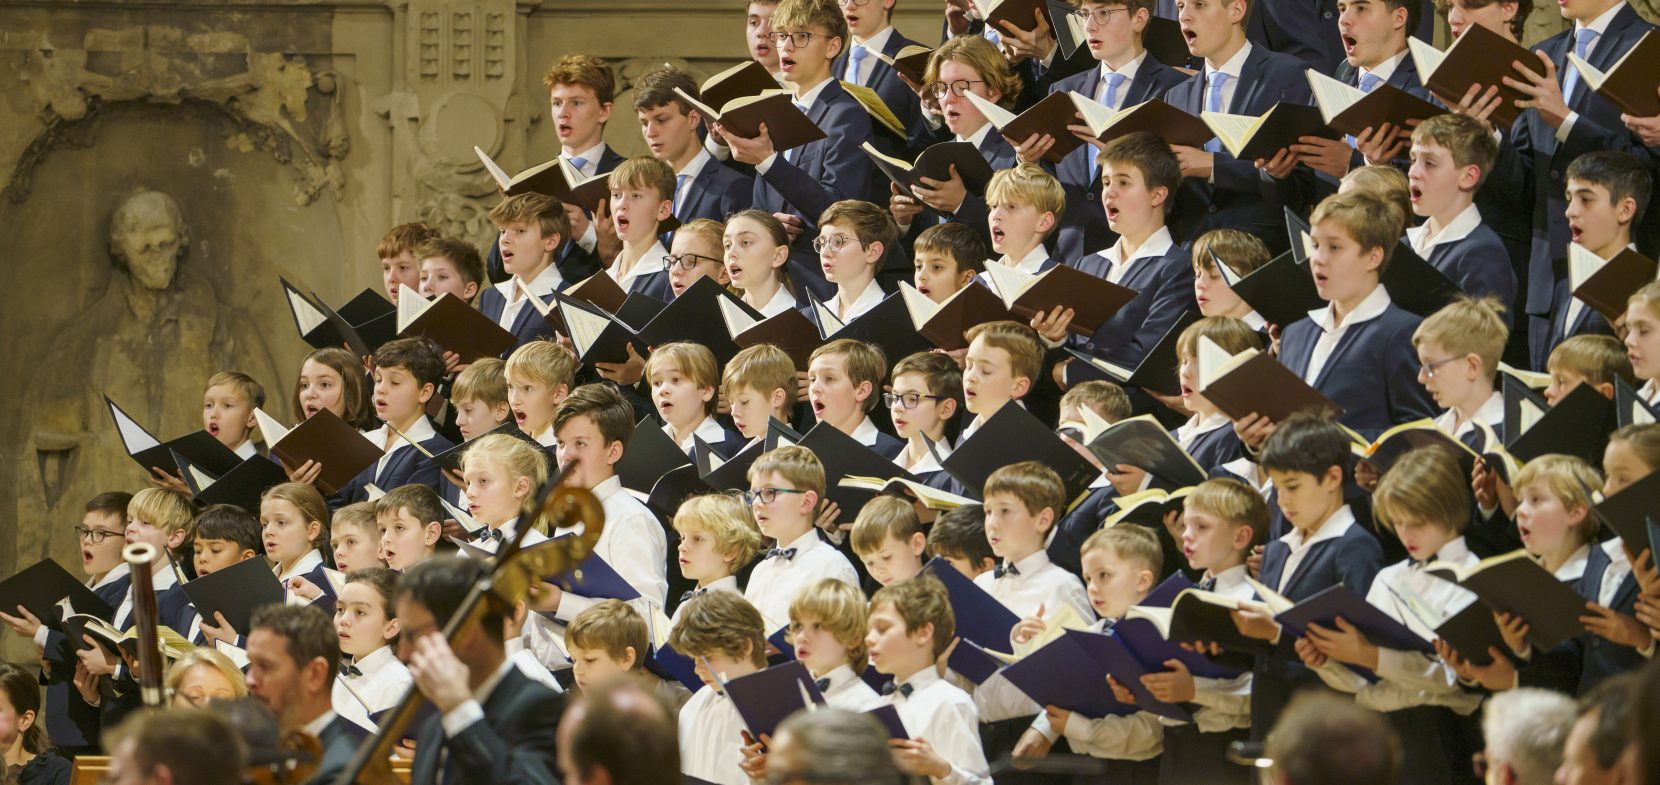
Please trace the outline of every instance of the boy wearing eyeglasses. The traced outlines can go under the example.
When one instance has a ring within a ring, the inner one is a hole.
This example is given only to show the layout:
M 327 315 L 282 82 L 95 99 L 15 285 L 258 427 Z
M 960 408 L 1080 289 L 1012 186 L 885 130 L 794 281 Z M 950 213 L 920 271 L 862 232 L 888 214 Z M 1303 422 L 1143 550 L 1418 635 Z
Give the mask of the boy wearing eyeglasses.
M 896 0 L 841 0 L 840 6 L 851 36 L 851 43 L 835 61 L 831 71 L 835 78 L 873 89 L 905 128 L 913 146 L 920 142 L 920 133 L 924 128 L 919 97 L 891 65 L 878 58 L 878 54 L 891 59 L 897 56 L 905 47 L 919 45 L 907 38 L 891 25 L 891 16 Z M 878 137 L 874 143 L 889 137 Z M 918 146 L 913 152 L 921 152 Z
M 886 295 L 875 279 L 889 250 L 897 239 L 898 229 L 889 216 L 874 204 L 855 200 L 845 200 L 834 203 L 819 216 L 817 236 L 812 243 L 823 278 L 834 286 L 834 295 L 824 304 L 841 324 L 849 323 L 878 306 Z M 827 335 L 839 329 L 830 325 L 821 325 Z M 819 316 L 810 309 L 807 314 L 810 319 Z
M 918 352 L 899 361 L 892 370 L 892 391 L 884 394 L 883 399 L 890 411 L 893 424 L 898 437 L 905 440 L 905 445 L 894 462 L 924 485 L 960 494 L 960 487 L 940 465 L 952 450 L 946 434 L 947 425 L 956 415 L 961 405 L 963 383 L 962 370 L 948 355 L 937 352 Z
M 773 548 L 763 552 L 761 561 L 754 567 L 743 595 L 761 612 L 769 633 L 779 628 L 789 617 L 789 607 L 799 590 L 830 577 L 858 588 L 858 576 L 849 560 L 836 548 L 820 539 L 813 524 L 826 484 L 824 466 L 810 449 L 790 445 L 760 455 L 747 471 L 751 490 L 745 494 L 762 535 L 773 540 Z
M 661 262 L 668 254 L 659 238 L 658 225 L 672 216 L 672 197 L 675 191 L 675 175 L 669 165 L 655 158 L 642 156 L 628 159 L 610 174 L 610 224 L 621 243 L 621 250 L 606 271 L 625 292 L 639 292 L 666 301 L 672 299 L 668 276 Z M 596 222 L 602 225 L 608 222 L 598 216 Z
M 806 277 L 800 283 L 822 282 L 822 274 L 808 256 L 812 239 L 817 235 L 813 220 L 837 200 L 866 198 L 870 195 L 874 166 L 859 146 L 872 135 L 871 120 L 860 104 L 842 88 L 832 73 L 833 60 L 843 51 L 849 36 L 846 20 L 833 0 L 783 0 L 771 16 L 782 75 L 793 92 L 793 100 L 827 137 L 784 152 L 776 150 L 764 124 L 754 138 L 742 138 L 717 125 L 735 161 L 756 166 L 752 206 L 770 213 L 784 213 L 795 251 L 793 263 Z

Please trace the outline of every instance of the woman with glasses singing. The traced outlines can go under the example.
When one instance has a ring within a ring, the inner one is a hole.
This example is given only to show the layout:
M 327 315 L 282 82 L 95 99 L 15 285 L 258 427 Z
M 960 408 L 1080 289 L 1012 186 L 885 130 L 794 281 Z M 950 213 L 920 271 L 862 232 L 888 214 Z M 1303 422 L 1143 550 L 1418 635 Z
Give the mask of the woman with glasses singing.
M 949 40 L 935 52 L 926 71 L 921 100 L 930 125 L 940 130 L 936 141 L 962 141 L 974 144 L 994 171 L 1010 168 L 1018 163 L 1014 149 L 993 126 L 975 98 L 1008 109 L 1020 91 L 1021 81 L 997 47 L 982 37 L 962 37 Z M 906 233 L 950 220 L 974 227 L 990 245 L 987 206 L 982 194 L 971 193 L 953 169 L 953 176 L 944 182 L 923 178 L 928 187 L 916 186 L 906 195 L 893 186 L 889 208 Z

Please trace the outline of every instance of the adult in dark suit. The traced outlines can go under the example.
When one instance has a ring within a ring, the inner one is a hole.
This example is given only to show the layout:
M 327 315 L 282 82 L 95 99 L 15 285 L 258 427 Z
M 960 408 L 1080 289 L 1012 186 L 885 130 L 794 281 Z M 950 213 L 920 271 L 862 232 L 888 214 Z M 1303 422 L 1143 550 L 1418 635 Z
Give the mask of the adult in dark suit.
M 246 681 L 249 692 L 273 712 L 283 733 L 301 730 L 319 739 L 323 750 L 318 769 L 308 783 L 315 785 L 331 784 L 346 768 L 365 734 L 335 713 L 332 707 L 332 689 L 339 665 L 339 642 L 331 616 L 315 606 L 270 605 L 255 610 L 248 636 Z
M 1250 39 L 1255 44 L 1296 57 L 1323 73 L 1331 74 L 1345 57 L 1338 21 L 1339 11 L 1338 0 L 1313 0 L 1309 2 L 1294 0 L 1262 0 L 1252 5 L 1248 28 Z M 1419 0 L 1419 8 L 1412 34 L 1422 40 L 1431 41 L 1433 34 L 1434 6 L 1429 0 Z
M 400 580 L 395 606 L 403 629 L 398 656 L 409 664 L 416 686 L 437 711 L 416 732 L 416 756 L 411 767 L 414 785 L 537 785 L 557 783 L 555 738 L 563 705 L 562 696 L 526 676 L 506 656 L 503 640 L 505 617 L 488 607 L 477 620 L 469 620 L 449 642 L 440 632 L 454 615 L 463 611 L 462 605 L 475 584 L 487 575 L 488 566 L 478 560 L 446 555 L 430 559 L 411 568 Z

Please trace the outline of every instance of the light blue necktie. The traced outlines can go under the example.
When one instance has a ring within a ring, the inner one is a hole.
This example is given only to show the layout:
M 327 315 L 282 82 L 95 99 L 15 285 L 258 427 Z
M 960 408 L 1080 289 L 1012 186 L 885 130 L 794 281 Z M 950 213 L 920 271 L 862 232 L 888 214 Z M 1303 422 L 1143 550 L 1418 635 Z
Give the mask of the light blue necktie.
M 676 174 L 676 189 L 674 201 L 674 212 L 677 214 L 681 211 L 684 201 L 686 186 L 690 179 L 689 175 L 680 174 Z
M 570 160 L 573 167 L 580 173 L 586 174 L 582 171 L 586 168 L 588 162 L 584 158 L 573 156 Z
M 1126 80 L 1125 75 L 1118 73 L 1103 73 L 1100 82 L 1101 86 L 1097 94 L 1100 103 L 1116 110 L 1118 101 L 1117 95 L 1120 87 Z M 1094 152 L 1094 148 L 1086 145 L 1085 149 L 1090 151 L 1089 166 L 1090 180 L 1092 184 L 1098 177 L 1099 164 Z
M 1592 46 L 1599 34 L 1590 28 L 1581 28 L 1575 32 L 1575 53 L 1582 59 L 1589 61 L 1589 54 Z M 1570 63 L 1566 63 L 1563 69 L 1564 73 L 1562 92 L 1566 103 L 1572 105 L 1574 98 L 1574 91 L 1580 81 L 1578 70 Z
M 988 25 L 984 31 L 984 37 L 995 46 L 1000 46 L 1001 38 L 999 33 Z
M 846 76 L 846 81 L 856 84 L 862 84 L 861 73 L 861 65 L 867 54 L 866 48 L 861 45 L 853 45 L 850 51 L 849 60 Z
M 1223 104 L 1223 90 L 1230 77 L 1226 72 L 1216 71 L 1211 74 L 1207 100 L 1207 111 L 1214 112 L 1225 112 L 1226 110 Z M 1205 144 L 1204 149 L 1213 153 L 1221 152 L 1222 147 L 1219 139 L 1212 139 Z
M 1379 77 L 1374 74 L 1368 73 L 1361 76 L 1359 80 L 1358 89 L 1364 94 L 1368 94 L 1374 90 L 1382 81 Z M 1357 138 L 1351 135 L 1345 137 L 1348 145 L 1352 147 L 1357 147 Z

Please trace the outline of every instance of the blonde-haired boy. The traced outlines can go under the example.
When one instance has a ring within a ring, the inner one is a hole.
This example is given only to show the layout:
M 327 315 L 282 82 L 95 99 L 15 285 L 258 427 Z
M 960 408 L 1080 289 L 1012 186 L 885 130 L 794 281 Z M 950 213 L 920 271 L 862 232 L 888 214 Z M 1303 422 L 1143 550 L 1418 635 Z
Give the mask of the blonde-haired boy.
M 1056 178 L 1037 164 L 1025 163 L 995 173 L 986 188 L 987 219 L 992 251 L 1001 255 L 993 262 L 1034 275 L 1053 267 L 1057 262 L 1049 257 L 1043 240 L 1056 229 L 1059 218 L 1065 210 L 1065 194 L 1061 184 Z M 990 284 L 989 273 L 980 273 L 980 281 Z
M 422 244 L 441 235 L 439 231 L 422 222 L 411 222 L 393 226 L 377 245 L 377 256 L 380 264 L 384 290 L 392 302 L 398 302 L 398 291 L 401 286 L 419 287 L 419 271 L 416 250 Z
M 252 457 L 258 453 L 251 435 L 254 421 L 253 410 L 264 406 L 265 393 L 262 385 L 251 377 L 240 372 L 222 371 L 211 376 L 204 390 L 202 416 L 203 428 L 222 444 L 244 459 Z
M 679 341 L 658 346 L 646 361 L 645 374 L 653 403 L 669 437 L 690 457 L 695 458 L 695 442 L 700 439 L 723 455 L 731 454 L 733 447 L 741 447 L 741 437 L 727 430 L 714 419 L 718 374 L 716 359 L 708 348 L 698 343 Z
M 1504 401 L 1502 393 L 1493 388 L 1509 333 L 1503 307 L 1496 298 L 1478 299 L 1463 298 L 1447 305 L 1424 320 L 1413 333 L 1412 340 L 1422 369 L 1419 378 L 1436 402 L 1448 408 L 1436 420 L 1436 424 L 1448 433 L 1466 442 L 1479 454 L 1487 448 L 1481 425 L 1489 427 L 1496 439 L 1503 440 Z
M 869 343 L 848 339 L 836 339 L 815 349 L 810 358 L 808 373 L 808 397 L 815 420 L 826 422 L 891 460 L 904 449 L 905 443 L 888 434 L 880 432 L 866 414 L 880 398 L 882 381 L 887 375 L 887 364 L 881 348 Z
M 789 605 L 790 638 L 796 659 L 808 668 L 830 706 L 855 711 L 870 710 L 880 702 L 879 695 L 860 677 L 869 661 L 865 639 L 868 629 L 868 611 L 866 599 L 859 589 L 835 579 L 824 579 L 803 588 Z
M 529 435 L 544 447 L 552 448 L 555 443 L 554 415 L 559 405 L 573 389 L 578 364 L 575 354 L 550 338 L 528 342 L 516 348 L 507 360 L 504 371 L 509 406 L 520 430 Z
M 688 499 L 676 510 L 672 525 L 680 537 L 677 556 L 683 577 L 697 584 L 688 597 L 710 591 L 728 591 L 741 594 L 735 574 L 755 558 L 762 544 L 762 536 L 746 506 L 738 498 L 723 494 L 705 494 Z M 674 612 L 677 621 L 685 600 Z
M 553 327 L 527 300 L 527 292 L 547 303 L 552 301 L 554 293 L 568 286 L 555 262 L 559 250 L 570 235 L 571 225 L 559 200 L 540 194 L 522 194 L 506 198 L 492 209 L 489 216 L 499 231 L 497 243 L 503 270 L 512 277 L 484 290 L 479 296 L 478 309 L 517 337 L 515 348 L 540 338 L 553 338 Z
M 843 200 L 830 205 L 820 216 L 818 222 L 819 232 L 812 245 L 819 255 L 826 279 L 836 287 L 834 299 L 828 305 L 843 324 L 850 322 L 873 309 L 883 301 L 885 293 L 875 279 L 898 235 L 898 229 L 889 215 L 872 203 L 856 200 Z
M 1498 233 L 1485 224 L 1474 200 L 1498 156 L 1498 143 L 1484 123 L 1466 115 L 1450 113 L 1428 118 L 1413 131 L 1410 151 L 1411 165 L 1408 171 L 1412 213 L 1426 219 L 1422 225 L 1405 230 L 1407 239 L 1414 251 L 1474 297 L 1493 296 L 1508 311 L 1513 306 L 1518 279 Z
M 777 629 L 787 617 L 789 604 L 800 589 L 824 578 L 834 578 L 857 587 L 857 573 L 843 554 L 818 536 L 814 523 L 826 485 L 824 466 L 808 448 L 789 445 L 760 455 L 747 471 L 751 490 L 746 495 L 761 533 L 775 542 L 752 571 L 744 595 L 768 620 L 768 631 Z
M 964 334 L 970 342 L 966 353 L 964 379 L 964 409 L 976 416 L 962 431 L 958 443 L 959 447 L 989 418 L 1012 400 L 1018 400 L 1028 395 L 1040 378 L 1045 350 L 1044 342 L 1033 328 L 1014 321 L 997 321 L 975 325 Z
M 772 344 L 758 344 L 739 351 L 722 371 L 721 392 L 729 404 L 733 423 L 746 439 L 751 441 L 765 437 L 771 419 L 788 422 L 796 402 L 797 374 L 794 362 L 785 351 Z
M 927 537 L 912 503 L 899 497 L 883 495 L 867 502 L 857 515 L 851 534 L 851 548 L 861 560 L 872 579 L 885 586 L 914 577 L 922 571 L 927 545 Z
M 610 224 L 621 243 L 621 249 L 606 271 L 624 291 L 643 293 L 665 302 L 673 298 L 667 274 L 660 261 L 669 254 L 660 241 L 658 226 L 671 218 L 675 185 L 675 173 L 668 164 L 647 155 L 627 159 L 610 174 Z
M 1636 380 L 1628 352 L 1623 344 L 1611 336 L 1589 334 L 1569 337 L 1552 350 L 1546 365 L 1551 380 L 1544 392 L 1547 402 L 1553 405 L 1581 383 L 1590 384 L 1606 397 L 1613 399 L 1617 381 L 1622 380 L 1635 386 Z
M 152 586 L 160 615 L 156 622 L 187 636 L 195 632 L 197 613 L 183 592 L 173 562 L 174 552 L 188 541 L 195 511 L 188 496 L 168 488 L 146 488 L 133 495 L 126 508 L 127 523 L 125 529 L 129 544 L 146 544 L 154 548 L 156 560 L 152 565 Z M 106 700 L 120 700 L 123 706 L 138 707 L 139 691 L 134 677 L 114 654 L 107 652 L 103 646 L 90 646 L 76 654 L 81 665 L 94 676 L 112 676 L 120 693 L 126 697 Z M 134 626 L 134 605 L 133 588 L 129 585 L 112 622 L 117 629 L 127 630 Z

